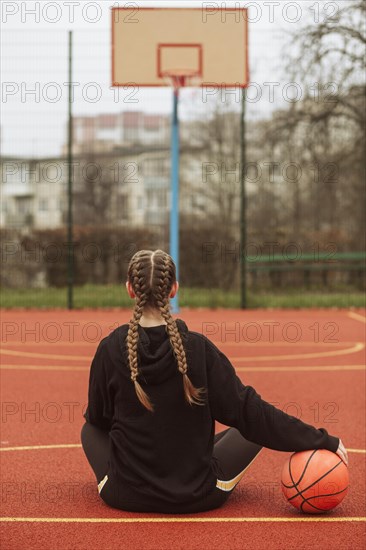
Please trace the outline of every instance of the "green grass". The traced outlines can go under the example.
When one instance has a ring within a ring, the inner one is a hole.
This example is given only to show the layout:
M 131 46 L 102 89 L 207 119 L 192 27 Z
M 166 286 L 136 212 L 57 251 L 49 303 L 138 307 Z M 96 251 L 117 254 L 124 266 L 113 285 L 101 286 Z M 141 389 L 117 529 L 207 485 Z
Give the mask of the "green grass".
M 248 308 L 277 308 L 340 307 L 365 307 L 365 294 L 361 291 L 343 288 L 345 289 L 332 291 L 295 289 L 289 289 L 285 291 L 257 291 L 248 293 Z M 67 308 L 67 288 L 48 288 L 46 289 L 0 289 L 0 306 L 6 308 Z M 83 308 L 131 307 L 131 301 L 128 297 L 122 285 L 85 285 L 74 289 L 74 308 Z M 236 308 L 240 307 L 240 297 L 238 292 L 217 289 L 183 288 L 180 292 L 180 303 L 181 307 Z

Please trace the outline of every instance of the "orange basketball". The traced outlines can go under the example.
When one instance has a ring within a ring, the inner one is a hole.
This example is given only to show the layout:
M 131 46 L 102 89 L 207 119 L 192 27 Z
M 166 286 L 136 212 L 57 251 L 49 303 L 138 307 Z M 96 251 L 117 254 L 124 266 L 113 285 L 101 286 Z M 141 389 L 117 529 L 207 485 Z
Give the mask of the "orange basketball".
M 283 466 L 281 485 L 285 497 L 294 507 L 303 512 L 316 514 L 325 512 L 333 509 L 343 500 L 346 495 L 348 490 L 349 480 L 348 468 L 336 453 L 325 450 L 311 450 L 292 454 Z

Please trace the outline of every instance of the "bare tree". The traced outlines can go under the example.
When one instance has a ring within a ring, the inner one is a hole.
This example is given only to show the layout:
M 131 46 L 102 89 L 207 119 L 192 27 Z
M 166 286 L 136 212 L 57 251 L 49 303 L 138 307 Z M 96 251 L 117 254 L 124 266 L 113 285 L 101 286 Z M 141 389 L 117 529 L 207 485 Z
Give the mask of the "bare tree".
M 79 225 L 93 225 L 97 224 L 104 225 L 113 222 L 113 209 L 115 202 L 116 179 L 114 172 L 111 168 L 111 161 L 107 156 L 99 155 L 92 152 L 82 157 L 79 161 L 79 169 L 76 173 L 74 186 L 75 192 L 75 222 Z
M 301 183 L 301 189 L 295 183 L 291 208 L 294 234 L 298 233 L 296 225 L 307 231 L 338 227 L 346 234 L 351 229 L 353 247 L 362 246 L 365 223 L 360 209 L 365 200 L 364 174 L 362 168 L 364 150 L 366 145 L 365 132 L 366 121 L 365 96 L 365 51 L 366 37 L 365 26 L 366 2 L 358 0 L 351 0 L 341 6 L 336 16 L 319 23 L 313 23 L 305 27 L 292 38 L 291 47 L 286 48 L 288 62 L 286 69 L 294 81 L 301 82 L 306 92 L 303 100 L 292 104 L 290 109 L 275 112 L 269 134 L 281 145 L 286 144 L 287 154 L 283 149 L 281 155 L 296 159 L 306 176 Z

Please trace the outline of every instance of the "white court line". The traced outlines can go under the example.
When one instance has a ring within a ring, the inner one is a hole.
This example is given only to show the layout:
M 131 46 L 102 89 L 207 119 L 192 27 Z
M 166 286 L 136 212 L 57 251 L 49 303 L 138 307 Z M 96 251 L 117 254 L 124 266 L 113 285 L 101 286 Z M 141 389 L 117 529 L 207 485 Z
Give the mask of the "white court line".
M 366 317 L 363 316 L 357 313 L 353 312 L 348 312 L 347 315 L 351 318 L 355 320 L 360 321 L 364 323 L 366 323 Z

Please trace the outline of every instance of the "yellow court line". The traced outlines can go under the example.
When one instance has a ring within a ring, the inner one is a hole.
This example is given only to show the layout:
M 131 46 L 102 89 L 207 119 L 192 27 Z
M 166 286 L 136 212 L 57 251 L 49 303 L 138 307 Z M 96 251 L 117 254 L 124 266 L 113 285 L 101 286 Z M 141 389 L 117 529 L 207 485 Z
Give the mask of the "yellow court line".
M 76 355 L 68 355 L 62 354 L 64 355 L 46 354 L 41 353 L 25 352 L 17 351 L 0 348 L 0 353 L 5 355 L 16 356 L 29 357 L 49 359 L 75 360 L 86 360 L 90 362 L 92 358 L 81 355 L 82 356 Z
M 338 356 L 345 355 L 358 352 L 364 349 L 365 345 L 361 342 L 357 342 L 353 347 L 335 351 L 320 352 L 314 353 L 295 354 L 287 355 L 281 355 L 259 356 L 255 356 L 235 357 L 231 357 L 231 361 L 240 361 L 251 362 L 260 360 L 261 361 L 272 361 L 281 359 L 303 359 L 325 357 Z
M 355 345 L 357 341 L 333 341 L 325 342 L 327 341 L 316 342 L 312 340 L 306 341 L 301 340 L 297 342 L 279 341 L 260 341 L 262 340 L 254 341 L 226 341 L 211 339 L 212 342 L 219 347 L 224 346 L 232 346 L 257 347 L 257 348 L 270 346 L 277 347 L 313 347 L 328 346 L 335 347 L 333 346 Z M 99 343 L 100 342 L 70 341 L 48 342 L 44 341 L 40 342 L 34 342 L 10 341 L 8 342 L 2 342 L 0 346 L 38 346 L 36 347 L 45 346 L 49 347 L 56 346 L 68 346 L 85 347 L 89 346 L 96 349 Z
M 68 366 L 42 365 L 21 365 L 15 364 L 13 365 L 1 365 L 0 370 L 34 370 L 65 371 L 89 371 L 91 367 L 83 366 L 74 366 L 66 365 Z
M 274 366 L 242 367 L 235 367 L 235 371 L 246 372 L 305 372 L 336 371 L 362 371 L 366 370 L 366 365 L 336 365 L 334 366 L 284 366 L 278 367 Z
M 288 359 L 301 359 L 327 357 L 345 355 L 358 352 L 364 349 L 365 345 L 361 342 L 357 342 L 351 347 L 346 349 L 312 353 L 281 355 L 257 356 L 233 357 L 229 358 L 233 361 L 253 362 L 254 361 L 271 361 L 281 359 L 287 360 Z M 28 352 L 21 352 L 5 349 L 0 349 L 0 352 L 5 355 L 16 356 L 40 358 L 41 359 L 51 359 L 74 360 L 84 360 L 90 362 L 92 358 L 83 356 L 60 355 L 48 354 L 43 354 Z
M 262 366 L 240 367 L 235 367 L 235 370 L 241 372 L 292 372 L 298 372 L 345 371 L 361 371 L 366 370 L 366 366 L 363 364 L 359 365 L 354 365 L 310 366 Z M 91 367 L 77 366 L 33 365 L 9 364 L 4 364 L 0 366 L 0 370 L 16 370 L 37 371 L 49 371 L 60 372 L 67 371 L 88 372 Z M 235 365 L 235 358 L 231 360 Z
M 282 522 L 280 523 L 293 522 L 362 522 L 366 521 L 366 517 L 341 517 L 343 516 L 335 517 L 303 516 L 295 517 L 178 517 L 149 517 L 107 518 L 81 518 L 73 517 L 69 518 L 63 517 L 59 518 L 49 517 L 0 517 L 0 522 L 31 522 L 54 523 L 192 523 L 224 523 L 231 522 L 241 523 Z
M 366 317 L 363 316 L 357 313 L 353 312 L 348 312 L 347 315 L 351 318 L 360 321 L 364 323 L 366 323 Z
M 0 452 L 7 451 L 15 451 L 36 450 L 59 449 L 77 448 L 81 448 L 81 444 L 52 444 L 50 445 L 45 445 L 27 446 L 5 447 L 0 447 Z
M 13 451 L 36 450 L 46 450 L 55 449 L 82 448 L 81 444 L 49 444 L 51 445 L 46 445 L 24 446 L 4 447 L 0 447 L 0 452 L 9 451 Z M 366 453 L 366 449 L 356 449 L 346 448 L 347 452 L 351 453 L 364 454 Z
M 45 346 L 49 347 L 56 346 L 69 346 L 69 345 L 78 347 L 81 346 L 92 346 L 96 349 L 100 341 L 94 342 L 90 342 L 80 341 L 74 340 L 76 341 L 60 341 L 52 342 L 42 341 L 38 342 L 34 341 L 26 342 L 28 341 L 12 341 L 2 342 L 0 346 L 12 346 L 16 345 L 23 346 Z
M 46 346 L 51 348 L 54 346 L 72 346 L 76 347 L 85 346 L 91 346 L 96 349 L 100 341 L 94 342 L 90 342 L 80 341 L 74 340 L 76 341 L 60 341 L 52 342 L 42 341 L 38 342 L 34 341 L 27 342 L 27 341 L 21 342 L 23 341 L 13 341 L 1 342 L 1 346 L 14 346 L 14 345 L 23 347 L 24 346 L 35 346 L 33 347 Z
M 360 365 L 354 365 L 310 366 L 263 366 L 241 367 L 235 367 L 235 370 L 241 372 L 278 372 L 276 373 L 285 372 L 301 372 L 350 371 L 362 371 L 366 370 L 366 366 L 364 364 Z M 88 372 L 90 367 L 76 366 L 66 366 L 44 365 L 17 365 L 19 364 L 9 365 L 5 364 L 0 366 L 0 370 L 8 370 L 49 371 L 60 372 L 67 371 Z M 234 359 L 232 363 L 236 363 Z
M 272 341 L 274 342 L 267 341 L 261 342 L 260 340 L 256 342 L 255 341 L 251 342 L 232 342 L 228 341 L 226 342 L 211 340 L 217 347 L 226 346 L 230 347 L 231 346 L 257 347 L 258 348 L 271 346 L 276 347 L 317 347 L 326 346 L 330 347 L 350 345 L 351 346 L 359 343 L 355 341 L 348 342 L 344 341 L 317 342 L 311 341 L 300 341 L 292 342 Z

